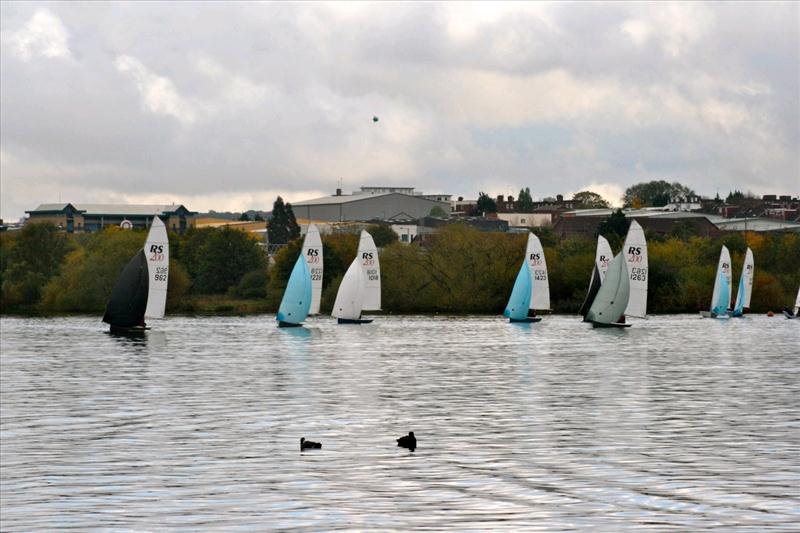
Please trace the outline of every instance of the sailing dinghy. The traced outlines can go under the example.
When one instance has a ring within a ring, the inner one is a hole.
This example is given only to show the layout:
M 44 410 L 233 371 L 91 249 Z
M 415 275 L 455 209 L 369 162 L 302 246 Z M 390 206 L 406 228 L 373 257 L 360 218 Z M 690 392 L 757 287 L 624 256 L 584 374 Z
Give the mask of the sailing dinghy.
M 529 323 L 537 320 L 533 317 L 529 317 L 528 313 L 530 306 L 532 291 L 532 286 L 530 266 L 529 262 L 526 258 L 522 263 L 514 284 L 508 303 L 503 313 L 512 323 Z
M 783 312 L 787 319 L 794 319 L 800 317 L 800 289 L 798 289 L 798 293 L 796 299 L 793 310 L 790 311 L 788 308 L 784 308 Z
M 165 311 L 168 283 L 169 261 L 169 246 L 166 228 L 158 217 L 154 217 L 144 246 L 131 260 L 123 270 L 112 292 L 102 320 L 110 325 L 112 332 L 127 333 L 135 333 L 149 329 L 146 325 L 145 318 L 163 319 Z
M 630 324 L 624 323 L 624 313 L 629 303 L 630 289 L 627 262 L 623 253 L 619 253 L 610 263 L 604 279 L 585 317 L 586 321 L 591 322 L 594 327 L 630 327 Z
M 323 282 L 323 247 L 319 231 L 316 225 L 310 224 L 307 230 L 302 249 L 302 253 L 305 258 L 311 276 L 312 292 L 309 314 L 314 315 L 319 314 Z
M 331 315 L 336 318 L 339 324 L 362 324 L 371 323 L 373 319 L 362 319 L 362 312 L 366 290 L 365 277 L 362 267 L 360 256 L 357 256 L 353 261 L 346 272 L 339 287 Z
M 331 316 L 336 317 L 339 324 L 370 324 L 374 319 L 363 319 L 362 310 L 380 310 L 381 302 L 380 268 L 377 248 L 371 235 L 363 229 L 360 235 L 359 247 L 355 258 L 346 272 L 339 287 Z
M 701 316 L 705 318 L 716 318 L 727 319 L 731 301 L 731 264 L 730 255 L 727 247 L 723 245 L 721 251 L 716 274 L 710 310 L 700 312 Z
M 603 236 L 599 235 L 597 241 L 595 261 L 586 298 L 578 312 L 584 317 L 584 322 L 587 313 L 593 302 L 602 283 L 613 255 L 609 243 Z
M 600 257 L 611 251 L 607 241 L 598 239 L 598 248 L 595 266 L 588 296 L 582 307 L 582 311 L 588 306 L 584 320 L 592 323 L 594 327 L 630 327 L 626 322 L 626 316 L 646 318 L 648 283 L 648 255 L 646 239 L 643 230 L 636 220 L 632 220 L 629 227 L 621 253 L 614 257 L 608 265 L 605 275 L 600 270 Z
M 541 317 L 536 317 L 536 310 L 543 310 L 550 311 L 550 299 L 548 275 L 545 256 L 543 248 L 539 239 L 536 235 L 530 232 L 528 238 L 526 249 L 526 257 L 529 264 L 529 269 L 531 277 L 531 296 L 529 305 L 530 307 L 528 314 L 531 322 L 536 322 L 541 321 Z
M 311 275 L 305 257 L 300 253 L 291 273 L 276 317 L 279 327 L 299 327 L 309 314 L 312 296 L 312 284 Z
M 753 284 L 754 274 L 754 258 L 751 250 L 748 246 L 746 253 L 738 287 L 736 300 L 731 317 L 743 317 L 745 310 L 749 310 Z

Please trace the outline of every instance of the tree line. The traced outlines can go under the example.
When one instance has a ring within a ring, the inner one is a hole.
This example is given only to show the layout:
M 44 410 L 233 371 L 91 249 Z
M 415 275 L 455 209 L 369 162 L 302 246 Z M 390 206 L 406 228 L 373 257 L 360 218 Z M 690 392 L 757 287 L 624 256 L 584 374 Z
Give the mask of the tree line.
M 524 255 L 525 234 L 485 233 L 461 224 L 451 224 L 418 246 L 399 243 L 390 227 L 379 224 L 368 229 L 379 247 L 384 311 L 398 313 L 501 313 Z M 65 312 L 101 313 L 121 270 L 146 240 L 146 232 L 108 228 L 98 233 L 68 235 L 47 224 L 29 224 L 19 232 L 0 234 L 0 309 L 4 312 L 28 312 L 46 314 Z M 648 235 L 650 279 L 648 308 L 650 313 L 696 312 L 709 306 L 720 247 L 724 244 L 731 250 L 736 284 L 746 248 L 752 248 L 757 263 L 751 307 L 753 312 L 776 310 L 793 301 L 800 281 L 800 235 L 793 233 L 763 234 L 732 233 L 719 238 L 700 237 L 678 232 L 668 236 Z M 168 312 L 269 312 L 277 309 L 294 262 L 300 253 L 302 238 L 291 239 L 269 263 L 259 240 L 244 232 L 227 228 L 190 229 L 185 235 L 170 234 L 170 264 Z M 576 237 L 559 240 L 550 228 L 536 228 L 545 250 L 549 274 L 552 306 L 555 312 L 575 313 L 585 296 L 594 259 L 595 241 Z M 329 313 L 345 269 L 354 258 L 358 244 L 358 234 L 323 235 L 324 272 L 322 310 Z M 618 252 L 628 225 L 617 216 L 608 218 L 600 229 Z

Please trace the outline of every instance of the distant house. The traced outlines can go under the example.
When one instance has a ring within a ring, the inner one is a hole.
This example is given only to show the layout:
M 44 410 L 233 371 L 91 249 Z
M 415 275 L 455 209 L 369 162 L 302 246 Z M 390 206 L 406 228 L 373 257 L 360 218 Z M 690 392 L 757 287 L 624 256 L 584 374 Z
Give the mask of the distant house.
M 723 232 L 705 216 L 691 214 L 683 212 L 648 212 L 643 210 L 635 212 L 626 213 L 626 217 L 634 219 L 641 225 L 644 230 L 661 235 L 667 235 L 682 231 L 688 231 L 695 235 L 712 237 L 721 235 Z M 590 239 L 594 238 L 602 221 L 610 214 L 611 210 L 607 213 L 596 213 L 573 216 L 565 216 L 557 220 L 553 227 L 556 234 L 561 238 L 582 236 Z
M 386 188 L 370 187 L 353 194 L 344 195 L 339 188 L 336 195 L 291 203 L 295 217 L 315 221 L 337 222 L 382 220 L 387 221 L 410 221 L 429 215 L 434 208 L 438 207 L 445 213 L 449 213 L 451 206 L 449 201 L 428 198 L 427 196 L 449 198 L 450 195 L 434 195 L 408 194 L 414 188 L 400 188 L 403 192 L 390 191 L 384 192 Z
M 169 230 L 182 234 L 189 228 L 195 226 L 195 212 L 190 211 L 181 204 L 138 204 L 42 204 L 35 209 L 25 212 L 29 215 L 28 223 L 49 222 L 69 233 L 98 231 L 108 226 L 117 226 L 129 228 L 148 228 L 152 222 L 153 217 L 157 216 L 162 220 Z

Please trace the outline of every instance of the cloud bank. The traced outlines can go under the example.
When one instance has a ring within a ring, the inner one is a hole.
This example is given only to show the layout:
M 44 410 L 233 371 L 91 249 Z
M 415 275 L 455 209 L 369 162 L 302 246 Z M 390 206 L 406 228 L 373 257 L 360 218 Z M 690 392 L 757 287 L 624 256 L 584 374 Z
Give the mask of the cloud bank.
M 197 210 L 268 208 L 277 193 L 294 201 L 332 192 L 340 178 L 346 190 L 369 184 L 411 185 L 425 191 L 475 196 L 478 190 L 507 194 L 528 186 L 536 198 L 589 189 L 611 196 L 642 180 L 679 181 L 708 196 L 733 189 L 797 195 L 800 191 L 800 8 L 797 3 L 560 3 L 234 4 L 186 2 L 169 4 L 2 3 L 2 77 L 0 91 L 0 217 L 13 220 L 43 201 L 177 201 Z

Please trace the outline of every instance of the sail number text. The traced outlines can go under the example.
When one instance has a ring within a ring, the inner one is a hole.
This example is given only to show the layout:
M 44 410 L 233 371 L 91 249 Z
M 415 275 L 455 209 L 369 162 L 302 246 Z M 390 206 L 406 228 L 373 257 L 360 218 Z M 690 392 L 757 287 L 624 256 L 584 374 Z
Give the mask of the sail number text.
M 154 280 L 157 281 L 162 281 L 166 282 L 168 279 L 168 267 L 157 267 L 154 276 Z
M 647 281 L 647 269 L 643 268 L 633 267 L 630 273 L 630 280 L 639 281 Z

